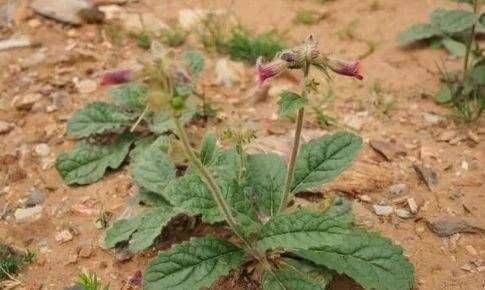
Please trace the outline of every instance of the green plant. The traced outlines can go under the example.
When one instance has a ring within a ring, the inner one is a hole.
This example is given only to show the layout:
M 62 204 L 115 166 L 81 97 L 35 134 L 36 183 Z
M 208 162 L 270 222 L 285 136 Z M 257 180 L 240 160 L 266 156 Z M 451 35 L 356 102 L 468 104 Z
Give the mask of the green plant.
M 60 154 L 56 161 L 56 168 L 66 183 L 70 185 L 90 184 L 102 178 L 107 170 L 119 168 L 128 155 L 134 144 L 132 156 L 138 151 L 143 151 L 154 139 L 176 129 L 168 111 L 161 109 L 162 105 L 170 101 L 165 93 L 160 93 L 159 88 L 173 88 L 173 94 L 184 100 L 188 98 L 187 107 L 180 119 L 184 122 L 192 120 L 198 113 L 200 100 L 191 97 L 195 86 L 192 82 L 203 68 L 203 58 L 200 53 L 197 60 L 195 57 L 180 60 L 188 66 L 188 73 L 184 70 L 169 64 L 167 60 L 158 60 L 153 64 L 147 65 L 142 75 L 144 83 L 126 83 L 110 88 L 111 102 L 94 102 L 88 104 L 74 113 L 67 123 L 67 135 L 79 141 L 71 151 Z M 102 83 L 127 81 L 127 71 L 111 73 L 109 77 L 102 77 Z M 175 74 L 174 78 L 168 77 L 168 73 Z
M 85 290 L 109 290 L 110 288 L 109 284 L 103 287 L 100 279 L 99 279 L 95 273 L 81 272 L 83 273 L 79 274 L 77 279 L 76 284 L 80 289 Z
M 303 9 L 299 10 L 298 10 L 293 21 L 294 23 L 298 24 L 309 25 L 313 25 L 317 24 L 326 17 L 326 15 L 313 10 Z
M 224 44 L 225 50 L 223 50 L 234 59 L 246 61 L 251 63 L 255 63 L 258 57 L 262 56 L 268 59 L 274 57 L 276 53 L 286 47 L 286 45 L 279 34 L 274 31 L 270 31 L 260 34 L 254 35 L 245 29 L 241 28 L 237 28 L 232 30 L 227 40 Z
M 175 27 L 168 28 L 161 31 L 161 37 L 160 35 L 161 41 L 162 43 L 171 47 L 176 47 L 180 46 L 185 43 L 188 33 L 183 30 L 179 27 L 177 26 L 173 26 Z
M 107 231 L 105 243 L 110 248 L 125 246 L 135 252 L 149 247 L 170 221 L 182 214 L 201 217 L 205 223 L 225 223 L 233 234 L 230 239 L 212 236 L 197 237 L 160 252 L 148 265 L 143 275 L 143 289 L 198 289 L 208 287 L 221 277 L 245 265 L 250 265 L 262 274 L 262 289 L 325 289 L 334 273 L 343 273 L 351 277 L 368 289 L 411 289 L 413 280 L 413 267 L 403 255 L 401 248 L 377 234 L 367 232 L 354 226 L 350 203 L 338 197 L 322 210 L 301 209 L 289 206 L 295 194 L 321 185 L 331 180 L 349 166 L 361 147 L 361 138 L 349 132 L 339 132 L 314 139 L 300 147 L 299 143 L 303 126 L 304 108 L 309 97 L 316 92 L 318 85 L 309 75 L 311 66 L 323 71 L 332 70 L 340 74 L 361 79 L 358 62 L 346 62 L 330 59 L 320 54 L 312 37 L 305 44 L 282 52 L 270 63 L 257 65 L 258 77 L 262 82 L 288 69 L 302 69 L 304 77 L 301 93 L 287 91 L 281 96 L 279 113 L 285 114 L 297 111 L 297 121 L 292 153 L 288 165 L 280 155 L 269 153 L 250 154 L 244 149 L 254 133 L 233 131 L 225 135 L 234 143 L 229 149 L 218 148 L 216 135 L 210 132 L 206 134 L 197 151 L 193 148 L 181 118 L 186 104 L 175 92 L 174 88 L 166 87 L 164 93 L 170 93 L 169 109 L 172 113 L 177 138 L 170 136 L 161 136 L 135 155 L 129 169 L 136 183 L 150 193 L 153 206 L 133 217 L 119 220 Z M 189 167 L 180 173 L 172 160 L 175 147 L 182 148 Z
M 18 272 L 21 268 L 24 265 L 32 262 L 35 256 L 33 253 L 28 251 L 24 253 L 17 251 L 10 247 L 0 242 L 0 281 L 5 279 L 10 278 Z
M 479 118 L 485 107 L 485 94 L 483 90 L 485 83 L 485 59 L 483 51 L 478 41 L 476 41 L 478 31 L 483 30 L 483 26 L 485 22 L 485 14 L 480 14 L 480 0 L 471 0 L 469 1 L 464 1 L 472 6 L 472 11 L 458 9 L 452 10 L 437 9 L 431 15 L 431 24 L 418 24 L 413 26 L 409 29 L 398 36 L 401 43 L 406 43 L 417 40 L 430 39 L 446 47 L 452 54 L 463 57 L 462 71 L 455 74 L 450 74 L 446 69 L 440 69 L 441 77 L 443 84 L 441 88 L 435 95 L 435 101 L 439 103 L 451 105 L 462 119 L 467 122 L 473 121 Z
M 400 45 L 407 45 L 419 41 L 426 41 L 431 47 L 444 47 L 452 54 L 459 57 L 465 57 L 467 49 L 467 44 L 470 38 L 470 30 L 475 26 L 473 36 L 479 31 L 483 31 L 485 27 L 483 25 L 485 18 L 479 15 L 479 11 L 475 12 L 462 9 L 456 9 L 450 10 L 439 8 L 430 13 L 430 22 L 414 24 L 406 30 L 398 34 L 397 40 Z M 473 5 L 474 0 L 466 1 L 456 1 L 459 2 L 466 2 Z
M 140 31 L 142 32 L 130 32 L 130 34 L 129 34 L 136 42 L 138 46 L 139 47 L 146 50 L 150 49 L 151 43 L 151 37 L 148 32 L 144 31 Z

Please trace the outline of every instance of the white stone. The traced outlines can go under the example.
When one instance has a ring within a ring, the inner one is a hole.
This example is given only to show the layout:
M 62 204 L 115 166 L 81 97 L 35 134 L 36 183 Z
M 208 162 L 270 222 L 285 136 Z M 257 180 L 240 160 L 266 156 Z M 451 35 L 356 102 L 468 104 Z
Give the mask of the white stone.
M 34 147 L 34 152 L 36 156 L 41 157 L 47 157 L 50 153 L 50 148 L 48 144 L 44 143 L 40 143 Z
M 79 12 L 84 9 L 90 8 L 91 6 L 88 1 L 82 0 L 35 0 L 31 5 L 32 9 L 36 12 L 42 15 L 65 23 L 78 25 L 82 23 L 82 19 L 79 15 Z
M 76 83 L 76 86 L 78 90 L 81 94 L 88 94 L 93 92 L 96 91 L 97 87 L 98 86 L 96 81 L 87 79 L 86 80 L 82 80 Z
M 391 206 L 374 204 L 373 207 L 375 213 L 380 216 L 388 216 L 392 214 L 394 212 L 394 208 Z
M 63 230 L 57 233 L 56 234 L 55 239 L 59 244 L 65 243 L 72 240 L 73 238 L 73 237 L 72 233 L 68 230 Z
M 17 222 L 23 222 L 31 218 L 36 215 L 40 214 L 41 213 L 43 208 L 41 205 L 38 205 L 33 207 L 27 208 L 20 208 L 15 211 L 14 215 Z
M 10 132 L 14 127 L 15 126 L 11 123 L 6 122 L 4 121 L 0 121 L 0 134 L 5 134 Z
M 31 45 L 32 44 L 29 37 L 23 35 L 19 35 L 3 40 L 0 41 L 0 51 L 5 50 L 17 48 L 27 47 Z
M 239 81 L 240 75 L 240 71 L 239 73 L 236 63 L 232 62 L 225 58 L 220 59 L 216 62 L 215 69 L 215 78 L 216 84 L 229 88 L 235 85 Z
M 19 110 L 30 110 L 35 103 L 41 100 L 42 96 L 41 94 L 35 93 L 31 93 L 33 94 L 28 94 L 21 96 L 17 96 L 13 99 L 12 103 L 15 108 Z

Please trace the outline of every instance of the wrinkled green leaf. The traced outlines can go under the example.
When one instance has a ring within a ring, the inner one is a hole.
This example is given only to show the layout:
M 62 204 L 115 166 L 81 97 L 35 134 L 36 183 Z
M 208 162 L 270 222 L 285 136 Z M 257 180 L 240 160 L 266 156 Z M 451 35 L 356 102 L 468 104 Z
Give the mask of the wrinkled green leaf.
M 320 284 L 309 277 L 303 273 L 295 271 L 291 269 L 286 269 L 284 270 L 280 270 L 266 271 L 263 276 L 262 286 L 263 290 L 325 290 L 327 284 Z
M 413 280 L 413 267 L 402 254 L 402 249 L 376 234 L 366 232 L 362 230 L 350 228 L 346 221 L 338 217 L 330 217 L 326 215 L 306 210 L 297 210 L 291 213 L 279 215 L 272 218 L 262 227 L 257 245 L 261 250 L 282 248 L 292 252 L 305 259 L 347 275 L 354 279 L 368 289 L 411 289 Z
M 162 109 L 161 110 L 152 114 L 148 119 L 148 126 L 151 131 L 156 134 L 162 134 L 171 131 L 175 130 L 175 124 L 172 116 L 170 112 L 166 110 Z M 181 113 L 180 118 L 183 123 L 186 123 L 193 119 L 197 112 L 197 104 L 188 100 L 187 100 L 185 104 L 186 105 L 185 109 Z
M 430 16 L 432 24 L 439 28 L 441 30 L 447 33 L 454 33 L 461 32 L 472 27 L 478 20 L 479 17 L 472 12 L 463 10 L 453 10 L 437 9 Z
M 434 98 L 434 100 L 438 103 L 447 103 L 451 101 L 453 96 L 449 86 L 447 85 L 445 85 L 441 87 L 439 91 L 435 93 Z
M 331 242 L 335 237 L 338 239 L 342 232 L 350 227 L 349 216 L 350 212 L 341 212 L 337 215 L 335 211 L 327 211 L 323 213 L 304 209 L 299 209 L 290 213 L 278 215 L 273 217 L 261 228 L 257 246 L 262 250 L 282 248 L 293 249 L 306 249 L 322 245 L 326 241 Z
M 284 184 L 287 170 L 286 165 L 282 158 L 276 154 L 255 154 L 253 155 L 249 155 L 247 161 L 248 183 L 251 187 L 253 198 L 254 196 L 255 203 L 259 210 L 268 216 L 274 215 L 278 212 L 282 197 L 284 188 Z
M 133 233 L 129 242 L 129 247 L 130 251 L 135 252 L 141 251 L 151 246 L 154 241 L 161 233 L 163 229 L 173 218 L 182 212 L 178 209 L 167 206 L 158 206 L 160 207 L 153 208 L 146 211 L 141 218 L 140 223 L 135 232 Z
M 187 174 L 177 179 L 165 189 L 164 195 L 170 203 L 178 207 L 185 209 L 194 215 L 201 215 L 204 222 L 213 223 L 223 221 L 223 219 L 219 214 L 218 208 L 213 200 L 211 195 L 205 184 L 199 176 L 195 174 Z
M 313 187 L 319 186 L 331 180 L 348 167 L 361 148 L 362 140 L 359 136 L 348 132 L 337 132 L 339 133 L 330 134 L 313 140 L 303 145 L 297 158 L 292 188 L 292 192 L 298 192 Z
M 140 224 L 142 215 L 140 214 L 130 219 L 121 219 L 113 223 L 113 225 L 107 230 L 105 238 L 105 244 L 107 248 L 114 248 L 118 244 L 129 240 L 132 234 L 136 231 Z
M 167 155 L 168 137 L 162 136 L 157 139 L 157 140 L 141 153 L 135 155 L 130 165 L 130 171 L 136 183 L 140 186 L 156 193 L 163 194 L 163 191 L 171 180 L 175 179 L 176 173 L 175 165 L 170 161 Z
M 480 66 L 475 66 L 471 71 L 471 77 L 475 84 L 481 85 L 485 85 L 485 65 L 478 65 Z
M 76 144 L 73 150 L 59 155 L 56 161 L 56 168 L 59 173 L 65 182 L 70 185 L 75 184 L 90 184 L 100 179 L 108 168 L 117 169 L 122 163 L 129 151 L 130 147 L 134 140 L 135 135 L 129 134 L 124 134 L 116 138 L 111 144 L 101 145 L 91 144 L 84 142 Z
M 129 83 L 116 86 L 110 89 L 108 93 L 111 97 L 114 103 L 119 106 L 129 109 L 137 111 L 142 111 L 145 107 L 145 98 L 148 92 L 146 86 L 136 83 Z
M 279 110 L 278 108 L 278 113 L 280 116 L 284 116 L 289 115 L 293 113 L 306 105 L 308 102 L 307 98 L 304 97 L 294 92 L 290 91 L 284 91 L 280 94 L 280 98 L 278 102 Z
M 190 74 L 194 77 L 198 77 L 204 68 L 204 64 L 205 60 L 204 61 L 204 56 L 200 51 L 192 50 L 193 51 L 188 51 L 183 54 L 183 57 L 188 66 Z
M 213 173 L 224 197 L 227 203 L 242 226 L 244 231 L 249 234 L 257 230 L 256 214 L 251 202 L 247 188 L 240 184 L 237 177 L 239 156 L 234 150 L 226 150 L 218 153 L 208 169 Z M 205 222 L 213 223 L 223 221 L 223 217 L 219 213 L 217 206 L 213 199 L 211 194 L 203 180 L 196 174 L 196 171 L 189 168 L 188 173 L 171 184 L 164 193 L 164 195 L 170 203 L 178 207 L 183 208 L 195 215 L 200 214 Z
M 428 39 L 440 35 L 440 31 L 432 25 L 428 24 L 414 24 L 406 30 L 399 33 L 397 37 L 397 41 L 398 41 L 400 45 L 405 45 L 409 44 L 413 42 Z
M 156 207 L 157 206 L 171 206 L 171 205 L 161 194 L 154 192 L 141 188 L 139 192 L 138 193 L 138 198 L 139 202 L 145 205 Z
M 216 146 L 217 140 L 217 136 L 212 132 L 210 132 L 205 134 L 204 138 L 203 138 L 200 150 L 200 159 L 203 164 L 206 165 L 210 164 L 212 161 L 216 152 L 217 147 Z
M 446 38 L 442 40 L 442 42 L 445 48 L 453 55 L 459 57 L 464 57 L 466 52 L 466 46 L 462 43 L 454 40 L 450 38 Z
M 129 241 L 128 248 L 133 252 L 138 252 L 150 247 L 155 239 L 161 234 L 162 230 L 168 223 L 174 217 L 181 213 L 181 211 L 175 208 L 168 206 L 159 206 L 154 208 L 148 209 L 141 213 L 129 219 L 122 219 L 115 222 L 112 227 L 108 229 L 106 234 L 105 243 L 108 248 L 114 248 L 118 244 L 122 242 Z
M 175 290 L 200 289 L 205 287 L 209 287 L 220 277 L 226 275 L 232 270 L 240 266 L 244 261 L 245 254 L 243 250 L 228 242 L 212 237 L 196 238 L 175 246 L 167 251 L 160 252 L 157 257 L 150 262 L 143 275 L 143 289 L 149 290 L 170 289 Z
M 126 128 L 137 116 L 122 111 L 117 107 L 111 104 L 100 102 L 94 102 L 87 105 L 83 108 L 75 112 L 69 120 L 67 124 L 67 134 L 72 137 L 79 138 L 88 137 L 92 135 L 110 132 L 119 132 Z
M 301 257 L 313 262 L 318 265 L 324 266 L 334 270 L 341 274 L 346 274 L 367 289 L 380 289 L 384 290 L 405 289 L 411 289 L 413 285 L 414 268 L 404 256 L 401 248 L 395 245 L 389 240 L 384 238 L 377 234 L 364 231 L 359 229 L 343 231 L 340 236 L 336 237 L 331 241 L 325 241 L 320 246 L 306 250 L 296 250 L 295 253 Z

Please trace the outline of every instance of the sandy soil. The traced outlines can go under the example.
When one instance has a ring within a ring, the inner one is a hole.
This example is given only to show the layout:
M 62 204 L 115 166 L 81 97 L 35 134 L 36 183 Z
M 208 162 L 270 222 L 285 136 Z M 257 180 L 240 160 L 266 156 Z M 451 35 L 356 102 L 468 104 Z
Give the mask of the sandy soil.
M 485 141 L 484 118 L 469 126 L 454 122 L 450 111 L 433 103 L 431 96 L 439 86 L 437 64 L 443 63 L 456 68 L 460 61 L 448 57 L 444 51 L 421 47 L 403 49 L 396 46 L 395 37 L 398 32 L 413 23 L 425 20 L 428 13 L 438 6 L 450 6 L 449 1 L 410 1 L 338 0 L 329 2 L 280 0 L 262 1 L 249 0 L 221 1 L 144 0 L 140 3 L 128 4 L 124 9 L 144 13 L 150 11 L 166 22 L 177 19 L 178 10 L 190 8 L 229 8 L 245 26 L 255 31 L 263 31 L 274 28 L 285 32 L 289 43 L 297 43 L 310 32 L 320 41 L 320 50 L 338 55 L 357 58 L 363 56 L 364 82 L 336 78 L 332 85 L 336 98 L 326 108 L 343 125 L 351 116 L 362 116 L 362 127 L 358 131 L 366 142 L 364 150 L 350 170 L 336 181 L 324 187 L 321 192 L 341 191 L 353 200 L 358 222 L 389 237 L 402 246 L 416 268 L 415 289 L 485 289 L 485 273 L 469 262 L 485 260 L 485 240 L 483 234 L 456 234 L 447 238 L 440 238 L 426 227 L 426 219 L 441 215 L 450 215 L 471 218 L 485 225 Z M 23 68 L 19 64 L 40 48 L 16 49 L 0 53 L 0 120 L 16 124 L 13 130 L 0 136 L 0 211 L 8 204 L 15 208 L 32 186 L 41 190 L 46 198 L 41 216 L 36 220 L 18 224 L 11 216 L 0 221 L 0 239 L 19 247 L 31 249 L 37 253 L 37 261 L 27 267 L 18 277 L 26 289 L 61 289 L 71 283 L 82 268 L 94 271 L 115 289 L 121 289 L 135 272 L 143 269 L 156 250 L 152 249 L 135 256 L 127 263 L 117 262 L 112 252 L 97 246 L 104 234 L 94 226 L 100 210 L 112 211 L 117 217 L 124 211 L 136 192 L 126 168 L 107 175 L 101 181 L 89 186 L 71 187 L 64 185 L 53 166 L 55 155 L 73 146 L 73 141 L 65 138 L 65 120 L 72 112 L 87 102 L 107 98 L 103 88 L 98 88 L 95 93 L 80 95 L 73 84 L 73 78 L 86 79 L 101 71 L 133 62 L 142 51 L 129 39 L 121 46 L 109 46 L 103 41 L 100 26 L 88 25 L 72 28 L 36 15 L 29 18 L 40 20 L 40 27 L 33 28 L 25 19 L 16 29 L 32 37 L 46 52 L 48 58 L 39 65 Z M 220 56 L 211 55 L 207 72 L 202 81 L 207 94 L 221 110 L 221 117 L 229 122 L 208 123 L 222 131 L 226 123 L 239 124 L 257 129 L 259 146 L 287 154 L 291 122 L 275 120 L 276 100 L 270 98 L 255 105 L 250 95 L 254 84 L 251 67 L 246 65 L 241 83 L 231 90 L 213 86 L 213 62 Z M 422 206 L 416 216 L 410 219 L 401 219 L 396 216 L 380 217 L 373 213 L 372 204 L 388 197 L 387 188 L 395 183 L 406 183 L 410 188 L 408 196 L 416 199 Z M 297 10 L 303 8 L 327 12 L 328 16 L 316 26 L 293 25 L 292 20 Z M 370 148 L 369 141 L 388 141 L 402 148 L 405 154 L 388 161 Z M 423 162 L 431 166 L 438 175 L 438 183 L 431 192 L 418 177 L 412 166 Z M 29 111 L 17 111 L 10 105 L 14 97 L 38 92 L 43 96 Z M 319 128 L 315 116 L 309 115 L 305 127 L 306 136 L 322 134 L 337 128 Z M 68 227 L 79 233 L 70 241 L 60 245 L 55 239 L 55 235 Z M 38 143 L 48 143 L 51 152 L 47 158 L 36 157 L 32 150 Z M 250 282 L 235 279 L 221 283 L 220 288 L 249 288 Z M 462 137 L 455 142 L 440 142 L 438 136 L 450 130 Z M 57 111 L 46 113 L 54 94 L 61 94 L 62 103 Z M 382 95 L 395 101 L 389 112 L 383 113 Z M 87 258 L 77 257 L 78 250 L 92 247 L 92 255 Z M 356 289 L 351 283 L 339 281 L 333 289 Z M 187 233 L 169 233 L 169 241 L 187 237 Z M 373 93 L 372 89 L 377 83 L 383 88 L 380 94 Z M 437 122 L 428 120 L 430 115 L 440 117 Z M 478 143 L 470 139 L 470 133 L 478 136 Z M 369 45 L 375 45 L 375 51 L 368 55 Z M 198 47 L 196 42 L 190 41 L 186 46 Z M 158 248 L 168 247 L 170 242 L 163 242 Z M 76 44 L 75 49 L 65 50 L 72 43 Z M 364 202 L 362 196 L 370 197 L 371 201 Z M 288 78 L 278 82 L 292 83 Z

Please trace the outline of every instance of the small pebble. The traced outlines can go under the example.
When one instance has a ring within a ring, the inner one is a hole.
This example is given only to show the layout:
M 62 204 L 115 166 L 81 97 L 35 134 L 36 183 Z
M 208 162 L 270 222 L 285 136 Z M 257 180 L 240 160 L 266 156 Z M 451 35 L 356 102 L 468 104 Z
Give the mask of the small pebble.
M 73 237 L 72 233 L 68 230 L 62 230 L 62 231 L 57 233 L 55 237 L 55 240 L 60 244 L 62 244 L 70 241 L 74 238 Z
M 36 156 L 41 157 L 47 157 L 50 153 L 50 148 L 48 144 L 44 143 L 40 143 L 34 147 L 34 152 Z
M 471 245 L 467 245 L 466 247 L 465 245 L 465 248 L 469 254 L 470 254 L 474 256 L 478 256 L 478 253 L 476 249 Z
M 394 211 L 394 208 L 391 206 L 375 204 L 374 203 L 373 208 L 375 213 L 380 216 L 387 216 L 391 215 Z

